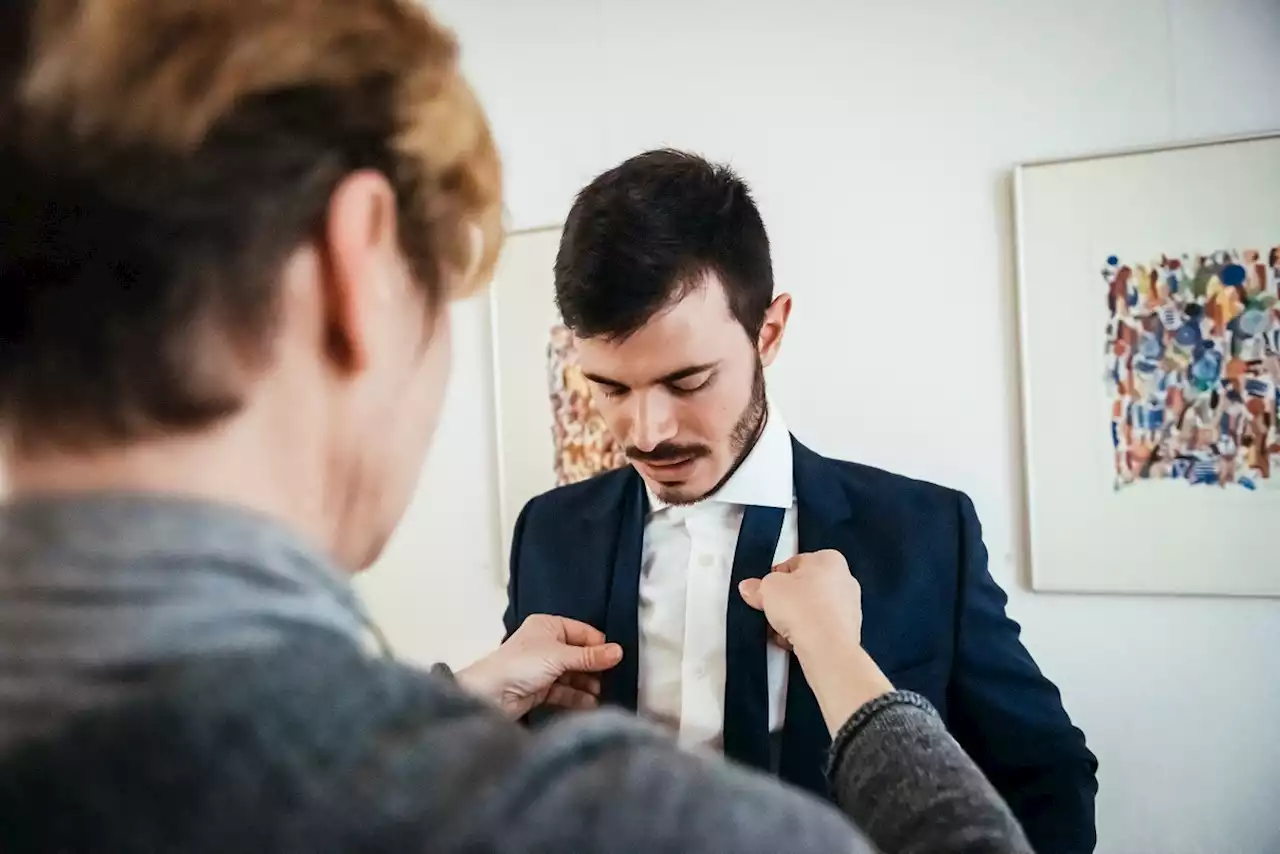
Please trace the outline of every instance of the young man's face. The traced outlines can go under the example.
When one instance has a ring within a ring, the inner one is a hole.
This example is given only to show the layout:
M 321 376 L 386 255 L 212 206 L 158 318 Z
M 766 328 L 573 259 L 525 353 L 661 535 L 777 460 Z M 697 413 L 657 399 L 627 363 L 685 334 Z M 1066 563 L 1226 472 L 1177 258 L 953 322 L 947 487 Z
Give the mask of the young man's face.
M 580 366 L 593 385 L 597 407 L 645 482 L 660 499 L 671 504 L 689 504 L 702 499 L 722 485 L 754 442 L 766 413 L 763 368 L 775 358 L 790 305 L 789 296 L 777 298 L 758 342 L 752 341 L 729 309 L 723 285 L 710 274 L 702 285 L 669 308 L 659 312 L 635 333 L 620 341 L 601 337 L 578 340 Z

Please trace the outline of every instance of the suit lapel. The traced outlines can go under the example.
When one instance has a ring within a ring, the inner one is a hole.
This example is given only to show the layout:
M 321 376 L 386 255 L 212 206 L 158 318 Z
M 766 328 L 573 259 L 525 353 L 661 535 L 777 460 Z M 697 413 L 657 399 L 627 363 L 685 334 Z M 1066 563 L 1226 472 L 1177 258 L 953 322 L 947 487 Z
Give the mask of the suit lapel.
M 630 468 L 602 497 L 592 513 L 584 515 L 581 541 L 574 548 L 584 566 L 610 567 L 605 606 L 605 634 L 623 647 L 623 662 L 603 676 L 602 702 L 636 710 L 638 691 L 638 598 L 647 499 L 640 475 Z M 793 439 L 793 465 L 796 491 L 799 549 L 802 553 L 833 549 L 842 553 L 864 589 L 874 585 L 874 568 L 858 543 L 850 501 L 831 463 Z M 794 656 L 789 669 L 786 714 L 779 763 L 781 778 L 806 789 L 826 796 L 825 767 L 830 738 L 816 700 Z
M 846 493 L 832 470 L 831 463 L 793 439 L 793 462 L 797 500 L 798 546 L 802 554 L 831 548 L 844 554 L 855 574 L 859 576 L 853 556 L 856 552 L 849 525 L 851 509 Z M 785 719 L 779 769 L 782 778 L 805 789 L 824 795 L 829 795 L 825 772 L 830 737 L 815 697 L 797 660 L 792 656 L 789 669 Z
M 620 644 L 624 653 L 621 662 L 602 677 L 601 701 L 634 711 L 637 707 L 639 664 L 638 617 L 638 595 L 642 556 L 644 521 L 648 504 L 641 477 L 631 468 L 615 494 L 599 505 L 600 513 L 587 520 L 592 531 L 586 532 L 585 539 L 594 546 L 587 558 L 611 569 L 606 592 L 607 599 L 604 631 L 608 640 Z M 609 517 L 617 521 L 617 527 L 610 532 Z

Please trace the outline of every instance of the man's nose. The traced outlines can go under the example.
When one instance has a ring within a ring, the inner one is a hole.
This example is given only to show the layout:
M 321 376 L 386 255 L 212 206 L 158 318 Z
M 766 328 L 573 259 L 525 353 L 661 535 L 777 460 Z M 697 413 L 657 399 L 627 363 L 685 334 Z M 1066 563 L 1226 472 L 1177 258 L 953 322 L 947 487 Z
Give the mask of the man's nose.
M 633 419 L 629 444 L 645 453 L 652 451 L 663 442 L 674 438 L 677 431 L 673 408 L 667 396 L 659 392 L 646 392 L 635 396 Z

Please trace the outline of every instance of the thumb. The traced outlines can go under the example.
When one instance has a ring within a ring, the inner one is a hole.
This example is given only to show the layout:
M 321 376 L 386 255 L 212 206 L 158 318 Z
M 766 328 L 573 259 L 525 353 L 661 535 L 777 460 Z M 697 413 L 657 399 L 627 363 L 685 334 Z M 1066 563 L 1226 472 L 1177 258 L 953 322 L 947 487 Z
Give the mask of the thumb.
M 742 581 L 739 585 L 739 592 L 745 602 L 751 607 L 756 610 L 764 610 L 763 598 L 761 594 L 761 579 L 749 578 Z
M 576 647 L 566 647 L 562 648 L 565 670 L 571 672 L 598 672 L 608 670 L 617 665 L 622 659 L 622 648 L 616 642 L 597 645 Z

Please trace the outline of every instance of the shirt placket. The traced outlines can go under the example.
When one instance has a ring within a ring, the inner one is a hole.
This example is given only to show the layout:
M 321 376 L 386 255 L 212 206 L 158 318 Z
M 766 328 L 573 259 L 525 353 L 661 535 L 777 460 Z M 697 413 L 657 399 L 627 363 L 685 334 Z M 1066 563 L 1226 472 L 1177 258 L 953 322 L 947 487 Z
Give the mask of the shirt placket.
M 680 742 L 685 746 L 700 745 L 719 746 L 722 727 L 725 671 L 724 658 L 725 615 L 724 610 L 725 586 L 729 583 L 714 527 L 706 520 L 689 518 L 685 522 L 690 544 L 687 572 L 684 653 L 682 664 L 682 684 Z

